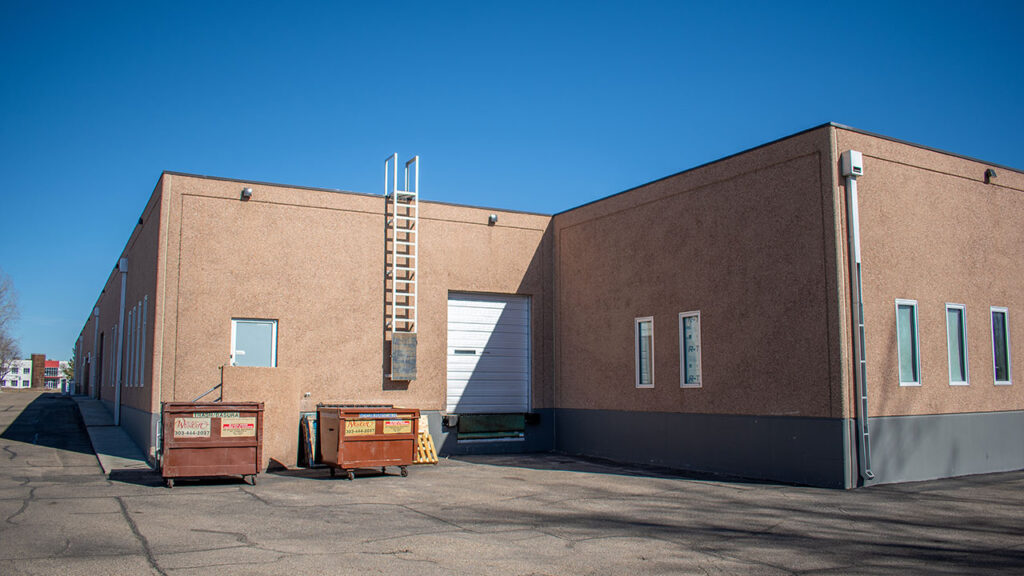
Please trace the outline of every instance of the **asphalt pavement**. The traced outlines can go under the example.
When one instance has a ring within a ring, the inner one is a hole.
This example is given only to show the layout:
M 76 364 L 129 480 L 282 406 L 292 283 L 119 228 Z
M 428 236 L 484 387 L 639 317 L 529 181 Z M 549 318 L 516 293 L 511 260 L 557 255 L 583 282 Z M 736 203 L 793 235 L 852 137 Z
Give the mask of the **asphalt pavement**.
M 477 574 L 1018 574 L 1024 572 L 1024 472 L 1015 472 L 843 491 L 684 475 L 671 471 L 627 466 L 554 454 L 460 458 L 410 468 L 407 479 L 397 472 L 361 471 L 354 481 L 330 477 L 325 468 L 261 474 L 255 487 L 234 478 L 181 481 L 166 489 L 157 473 L 142 468 L 102 471 L 76 401 L 56 394 L 6 391 L 0 393 L 0 562 L 0 574 L 85 574 L 386 574 L 390 575 Z

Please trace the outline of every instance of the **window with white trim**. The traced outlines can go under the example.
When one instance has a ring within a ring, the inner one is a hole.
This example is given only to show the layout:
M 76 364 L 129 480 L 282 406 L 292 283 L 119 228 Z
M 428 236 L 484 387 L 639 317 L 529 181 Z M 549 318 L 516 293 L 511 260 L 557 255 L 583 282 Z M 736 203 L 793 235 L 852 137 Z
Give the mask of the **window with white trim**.
M 1009 316 L 1008 309 L 1004 307 L 991 307 L 992 334 L 993 344 L 994 381 L 995 385 L 1008 385 L 1012 384 L 1011 369 L 1009 325 Z
M 233 318 L 231 336 L 231 365 L 236 366 L 265 367 L 276 367 L 277 327 L 277 320 L 263 319 L 237 319 Z
M 899 367 L 899 381 L 901 386 L 919 386 L 921 381 L 920 374 L 920 362 L 918 332 L 918 301 L 912 300 L 896 299 L 896 306 L 898 363 Z
M 701 349 L 700 311 L 679 313 L 680 368 L 680 386 L 684 388 L 698 388 L 702 386 Z
M 141 348 L 142 352 L 140 360 L 140 368 L 139 366 L 140 377 L 139 386 L 143 387 L 145 383 L 145 373 L 147 334 L 148 306 L 148 295 L 145 295 L 143 301 L 142 323 L 141 338 Z
M 948 358 L 950 385 L 969 385 L 967 346 L 965 306 L 960 304 L 951 304 L 947 303 L 945 308 L 946 312 Z
M 635 350 L 636 372 L 636 388 L 654 388 L 653 337 L 654 339 L 653 317 L 635 318 Z

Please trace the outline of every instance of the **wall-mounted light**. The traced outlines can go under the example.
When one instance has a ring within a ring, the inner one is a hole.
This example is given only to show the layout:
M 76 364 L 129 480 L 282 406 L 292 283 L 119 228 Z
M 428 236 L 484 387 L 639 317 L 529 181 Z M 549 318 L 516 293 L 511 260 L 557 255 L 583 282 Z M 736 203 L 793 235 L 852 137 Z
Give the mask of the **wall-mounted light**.
M 490 214 L 488 218 L 488 225 L 492 226 L 496 225 L 496 224 L 498 220 L 498 215 L 496 214 Z
M 252 189 L 248 187 L 242 189 L 240 199 L 244 201 L 245 201 L 249 200 L 252 196 Z
M 989 168 L 985 170 L 984 177 L 984 182 L 989 185 L 997 176 L 997 175 L 994 169 Z

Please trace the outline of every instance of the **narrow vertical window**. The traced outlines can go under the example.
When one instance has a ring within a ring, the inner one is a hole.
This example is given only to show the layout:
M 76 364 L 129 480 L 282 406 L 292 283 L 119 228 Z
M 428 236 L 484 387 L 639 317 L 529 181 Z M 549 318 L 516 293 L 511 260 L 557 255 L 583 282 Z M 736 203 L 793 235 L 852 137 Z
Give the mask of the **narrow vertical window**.
M 260 319 L 232 319 L 231 358 L 231 365 L 236 366 L 267 367 L 276 367 L 277 320 Z
M 1000 307 L 991 307 L 994 368 L 995 385 L 1008 385 L 1012 383 L 1011 376 L 1010 342 L 1008 324 L 1008 309 Z
M 698 388 L 702 386 L 701 351 L 700 311 L 679 313 L 680 357 L 680 386 Z
M 635 318 L 636 369 L 636 388 L 652 388 L 654 384 L 653 341 L 653 317 Z
M 947 341 L 950 385 L 965 385 L 969 384 L 966 332 L 965 306 L 957 304 L 946 304 Z
M 897 340 L 899 371 L 899 381 L 901 386 L 920 386 L 920 367 L 918 333 L 918 325 L 917 302 L 913 300 L 898 300 L 896 302 L 897 324 Z
M 140 361 L 141 355 L 141 333 L 142 319 L 141 315 L 142 311 L 142 303 L 140 300 L 135 308 L 136 310 L 135 318 L 134 359 L 134 387 L 141 387 Z
M 145 382 L 145 371 L 146 351 L 148 308 L 148 295 L 144 297 L 143 304 L 141 339 L 141 348 L 142 352 L 140 362 L 140 387 L 144 386 Z
M 122 380 L 125 384 L 125 387 L 131 387 L 132 347 L 133 341 L 132 337 L 133 331 L 134 308 L 127 312 L 127 317 L 125 326 L 126 336 L 123 343 L 124 353 L 122 357 Z

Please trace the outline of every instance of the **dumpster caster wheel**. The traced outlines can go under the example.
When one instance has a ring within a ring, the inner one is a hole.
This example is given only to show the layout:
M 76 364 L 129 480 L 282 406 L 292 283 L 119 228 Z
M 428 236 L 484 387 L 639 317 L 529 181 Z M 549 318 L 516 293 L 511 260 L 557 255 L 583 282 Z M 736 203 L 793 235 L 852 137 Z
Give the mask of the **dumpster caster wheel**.
M 347 472 L 347 476 L 349 481 L 353 481 L 354 479 L 354 471 L 350 470 L 348 471 Z
M 256 475 L 250 475 L 249 477 L 249 481 L 251 486 L 255 486 L 256 484 Z
M 408 471 L 406 466 L 401 466 L 401 476 L 403 477 L 407 477 L 408 475 Z
M 387 473 L 386 467 L 383 467 L 382 465 L 381 470 L 382 474 L 384 475 L 388 474 Z
M 174 486 L 174 479 L 172 478 L 166 478 L 165 480 L 165 484 L 168 489 L 172 489 Z
M 330 475 L 332 478 L 336 476 L 336 469 L 332 467 L 328 470 L 330 471 Z

